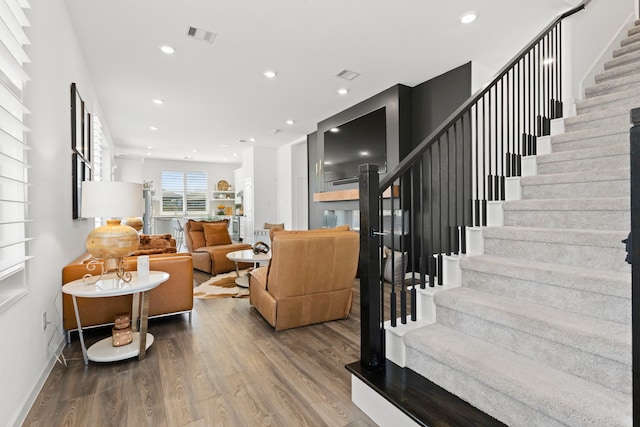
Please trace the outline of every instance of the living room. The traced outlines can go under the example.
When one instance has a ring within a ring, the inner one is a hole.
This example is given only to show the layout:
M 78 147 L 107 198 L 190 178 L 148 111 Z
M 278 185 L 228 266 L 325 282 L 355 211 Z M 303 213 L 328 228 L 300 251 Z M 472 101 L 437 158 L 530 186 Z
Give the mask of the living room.
M 28 254 L 34 258 L 27 262 L 24 273 L 1 281 L 12 290 L 19 288 L 19 298 L 0 292 L 6 302 L 1 307 L 2 342 L 6 344 L 0 360 L 3 382 L 12 386 L 3 388 L 0 416 L 8 425 L 20 425 L 39 393 L 65 343 L 61 322 L 62 296 L 60 290 L 62 268 L 85 252 L 85 239 L 94 226 L 93 220 L 72 220 L 71 163 L 71 128 L 69 102 L 70 83 L 76 83 L 89 110 L 102 120 L 105 139 L 111 143 L 103 148 L 103 176 L 141 183 L 153 181 L 157 192 L 161 186 L 158 170 L 208 171 L 210 194 L 219 181 L 227 181 L 237 191 L 249 176 L 254 198 L 253 226 L 260 229 L 265 222 L 284 222 L 288 229 L 313 228 L 310 212 L 307 159 L 307 137 L 316 130 L 318 123 L 369 99 L 400 82 L 415 86 L 467 63 L 474 58 L 468 53 L 466 60 L 434 66 L 428 73 L 418 70 L 419 76 L 403 79 L 394 75 L 366 92 L 359 92 L 356 83 L 347 97 L 336 94 L 337 82 L 333 76 L 343 67 L 351 68 L 349 55 L 343 55 L 344 66 L 326 71 L 335 100 L 315 102 L 310 95 L 289 109 L 300 112 L 303 104 L 324 104 L 324 108 L 304 116 L 269 118 L 269 123 L 259 123 L 266 140 L 274 135 L 281 139 L 270 145 L 251 145 L 252 133 L 236 134 L 228 148 L 204 138 L 197 151 L 178 135 L 172 134 L 173 146 L 182 146 L 180 153 L 173 153 L 170 158 L 145 154 L 153 151 L 150 136 L 141 137 L 135 153 L 129 151 L 130 143 L 115 133 L 117 120 L 110 117 L 113 101 L 98 94 L 106 92 L 117 98 L 120 88 L 98 88 L 83 45 L 70 14 L 73 4 L 82 0 L 30 0 L 31 8 L 25 12 L 31 26 L 25 30 L 30 42 L 27 51 L 31 61 L 23 66 L 30 79 L 24 89 L 24 103 L 29 111 L 25 122 L 29 129 L 29 212 L 28 235 L 35 238 L 28 245 Z M 526 22 L 510 23 L 511 27 L 522 27 L 518 36 L 480 61 L 472 61 L 475 68 L 469 87 L 472 93 L 547 22 L 574 2 L 549 0 L 542 6 L 517 4 L 522 10 L 513 12 L 515 20 L 527 15 Z M 235 301 L 225 301 L 220 312 L 203 314 L 200 320 L 204 333 L 208 333 L 205 323 L 219 321 L 221 316 L 236 316 Z M 302 9 L 272 24 L 275 28 L 297 22 L 297 30 L 300 34 L 309 21 L 296 15 Z M 140 125 L 149 134 L 160 132 L 167 117 L 153 121 L 144 116 Z M 333 36 L 354 37 L 343 20 L 353 20 L 354 10 L 350 9 L 351 16 L 336 21 L 336 27 L 343 28 Z M 107 59 L 126 70 L 134 59 L 124 54 Z M 356 68 L 364 81 L 382 65 L 373 61 L 368 68 Z M 274 63 L 262 57 L 256 79 L 264 79 L 261 73 Z M 404 13 L 415 10 L 426 16 L 433 12 L 413 3 Z M 205 151 L 207 145 L 213 146 L 215 152 L 227 152 L 227 161 Z M 151 98 L 162 95 L 157 93 L 138 93 L 152 108 Z M 129 5 L 122 1 L 111 5 L 124 15 Z M 259 110 L 265 112 L 276 97 L 272 92 Z M 134 76 L 141 77 L 131 70 L 132 81 L 125 91 L 136 93 Z M 303 338 L 313 343 L 323 339 L 310 332 Z M 297 81 L 295 89 L 302 93 L 308 82 Z M 13 8 L 26 3 L 20 0 L 7 0 Z M 363 418 L 352 420 L 355 425 L 371 425 Z M 266 335 L 273 332 L 263 323 L 259 333 Z M 242 183 L 233 176 L 236 170 L 243 170 Z M 494 18 L 493 28 L 510 18 Z M 417 43 L 418 37 L 408 36 L 405 44 Z M 152 10 L 156 6 L 148 1 L 141 6 Z M 325 8 L 338 10 L 343 6 L 336 3 Z M 240 109 L 235 112 L 242 123 L 244 111 Z M 452 18 L 468 10 L 461 6 Z M 296 120 L 293 125 L 286 125 L 285 119 Z M 375 36 L 375 24 L 367 35 Z M 166 107 L 170 106 L 170 96 L 166 95 Z M 628 10 L 626 2 L 618 10 Z M 157 126 L 158 130 L 150 131 L 148 126 Z M 402 20 L 399 12 L 392 19 Z M 175 319 L 166 322 L 175 327 Z M 172 77 L 181 81 L 189 77 Z M 186 30 L 180 26 L 181 37 Z M 157 46 L 164 42 L 159 36 Z M 162 7 L 172 7 L 168 1 Z M 184 112 L 191 107 L 182 105 Z

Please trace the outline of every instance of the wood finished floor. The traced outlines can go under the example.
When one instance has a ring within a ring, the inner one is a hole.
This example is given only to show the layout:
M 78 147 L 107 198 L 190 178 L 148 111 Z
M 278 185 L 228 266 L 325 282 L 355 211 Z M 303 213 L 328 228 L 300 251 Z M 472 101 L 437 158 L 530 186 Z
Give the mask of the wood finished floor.
M 143 361 L 131 360 L 105 364 L 90 363 L 86 368 L 83 364 L 79 342 L 76 334 L 63 353 L 69 366 L 56 364 L 22 426 L 167 426 L 171 427 L 184 426 L 372 426 L 376 425 L 350 401 L 350 374 L 344 366 L 359 359 L 359 293 L 357 287 L 353 310 L 349 319 L 278 332 L 274 331 L 249 304 L 249 299 L 224 299 L 194 300 L 193 322 L 189 323 L 186 315 L 149 320 L 149 330 L 156 339 Z M 88 345 L 110 334 L 110 329 L 97 329 L 84 334 Z M 204 275 L 196 274 L 196 285 L 208 278 Z

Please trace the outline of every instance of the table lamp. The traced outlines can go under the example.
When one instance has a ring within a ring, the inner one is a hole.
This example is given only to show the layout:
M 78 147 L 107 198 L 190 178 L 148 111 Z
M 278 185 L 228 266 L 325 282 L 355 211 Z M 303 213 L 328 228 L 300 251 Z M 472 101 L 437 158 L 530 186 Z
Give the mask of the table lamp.
M 107 271 L 116 271 L 118 277 L 126 281 L 131 280 L 131 275 L 124 270 L 123 258 L 135 252 L 138 247 L 139 239 L 137 231 L 130 226 L 122 225 L 120 218 L 126 217 L 141 216 L 144 210 L 143 191 L 141 184 L 111 181 L 82 181 L 81 216 L 85 218 L 98 217 L 104 217 L 109 218 L 106 225 L 96 228 L 87 236 L 86 243 L 87 250 L 95 258 L 103 261 L 96 261 L 101 264 L 102 271 L 97 280 Z M 97 263 L 93 262 L 93 269 Z

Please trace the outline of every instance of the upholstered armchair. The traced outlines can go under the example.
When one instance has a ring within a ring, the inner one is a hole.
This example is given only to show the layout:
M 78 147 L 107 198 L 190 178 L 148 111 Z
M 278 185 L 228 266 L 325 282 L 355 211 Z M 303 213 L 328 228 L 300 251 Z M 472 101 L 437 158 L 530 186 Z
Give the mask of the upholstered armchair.
M 198 270 L 214 275 L 220 273 L 233 271 L 236 264 L 225 256 L 230 252 L 247 249 L 251 249 L 251 245 L 240 243 L 233 243 L 228 232 L 228 220 L 214 221 L 200 221 L 188 220 L 184 227 L 184 236 L 187 247 L 193 258 L 193 267 Z M 239 268 L 248 268 L 253 264 L 241 264 Z
M 305 231 L 273 230 L 271 244 L 272 257 L 269 266 L 261 267 L 250 272 L 250 304 L 277 330 L 281 330 L 334 320 L 347 318 L 350 312 L 353 298 L 353 289 L 359 258 L 359 235 L 345 227 L 334 229 L 324 229 Z

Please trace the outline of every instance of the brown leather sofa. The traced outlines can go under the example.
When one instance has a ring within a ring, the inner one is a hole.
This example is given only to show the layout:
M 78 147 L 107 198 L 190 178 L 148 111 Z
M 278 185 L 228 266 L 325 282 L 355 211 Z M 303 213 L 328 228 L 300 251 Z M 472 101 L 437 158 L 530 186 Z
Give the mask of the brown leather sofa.
M 184 227 L 185 240 L 187 247 L 193 258 L 193 265 L 195 269 L 214 275 L 220 273 L 229 272 L 235 270 L 235 263 L 229 260 L 226 256 L 230 252 L 248 249 L 251 249 L 251 245 L 240 243 L 232 243 L 227 230 L 226 232 L 228 239 L 224 239 L 225 243 L 212 245 L 207 245 L 207 240 L 204 227 L 208 224 L 224 224 L 228 226 L 228 220 L 216 221 L 200 221 L 188 220 Z M 248 264 L 240 263 L 239 268 L 249 268 L 253 264 Z
M 179 253 L 175 254 L 149 255 L 150 270 L 163 271 L 170 274 L 170 279 L 150 291 L 149 298 L 149 318 L 158 317 L 171 314 L 188 313 L 190 322 L 193 305 L 193 264 L 190 254 Z M 87 327 L 112 324 L 116 314 L 131 311 L 132 303 L 132 294 L 118 297 L 96 298 L 77 298 L 82 327 Z M 62 271 L 62 284 L 81 278 L 86 274 L 90 273 L 85 262 L 91 256 L 87 254 L 64 267 Z M 71 295 L 63 294 L 63 327 L 67 333 L 67 341 L 70 341 L 70 332 L 78 329 Z M 137 269 L 137 257 L 127 257 L 126 262 L 126 269 L 132 271 Z
M 296 231 L 274 230 L 271 240 L 272 257 L 269 266 L 256 269 L 250 272 L 250 302 L 276 330 L 281 330 L 334 320 L 347 318 L 350 312 L 353 298 L 353 289 L 359 258 L 359 235 L 344 226 L 336 229 L 324 229 L 305 231 Z

